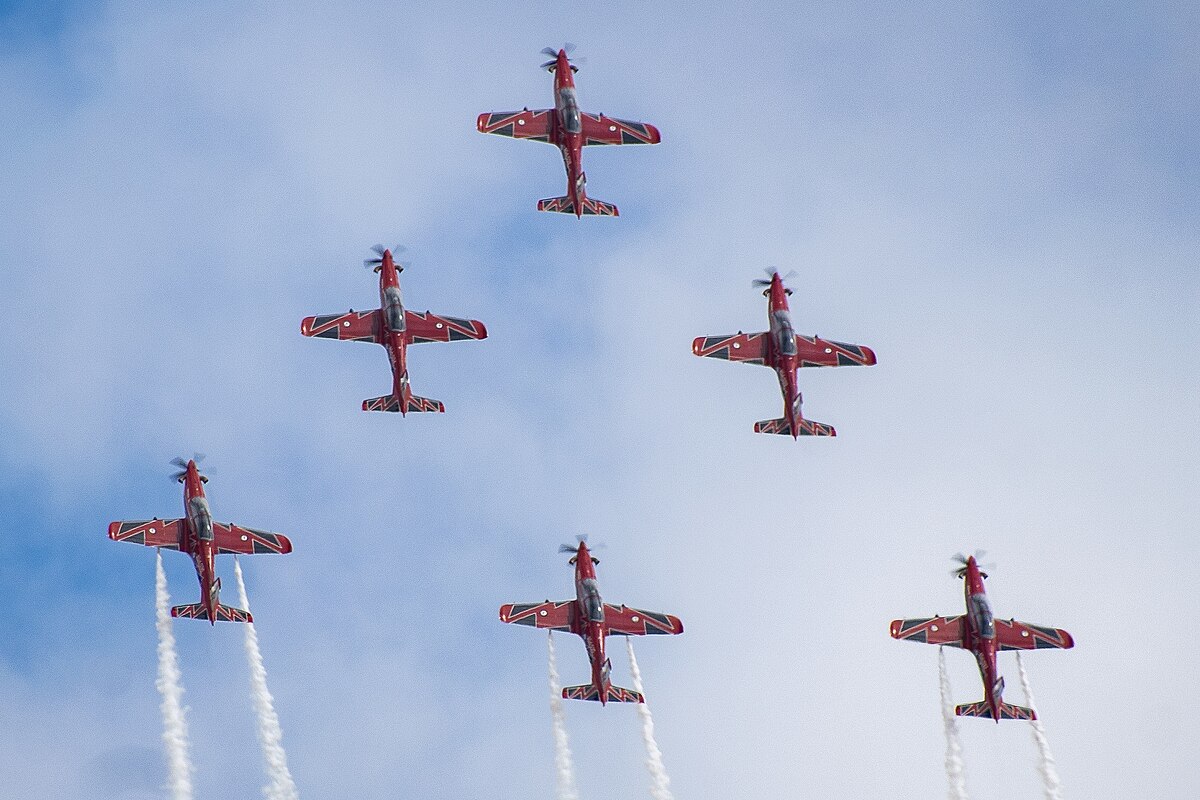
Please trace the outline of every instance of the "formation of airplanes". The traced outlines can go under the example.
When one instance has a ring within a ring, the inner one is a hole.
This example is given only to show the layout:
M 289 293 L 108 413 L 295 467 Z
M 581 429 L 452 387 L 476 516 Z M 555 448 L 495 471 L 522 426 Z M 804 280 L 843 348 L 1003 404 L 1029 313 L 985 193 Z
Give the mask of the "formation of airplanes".
M 302 336 L 383 345 L 393 374 L 390 393 L 363 401 L 361 410 L 406 413 L 444 412 L 443 402 L 415 395 L 409 383 L 408 348 L 412 344 L 487 339 L 488 331 L 482 321 L 411 311 L 404 306 L 399 277 L 403 269 L 390 249 L 376 245 L 375 257 L 363 262 L 379 274 L 379 308 L 303 318 Z M 795 333 L 788 298 L 793 293 L 777 270 L 769 270 L 769 279 L 755 282 L 767 299 L 767 331 L 695 338 L 691 347 L 694 355 L 768 367 L 776 372 L 783 401 L 783 416 L 754 423 L 754 433 L 835 437 L 834 426 L 804 418 L 797 374 L 802 367 L 874 366 L 877 358 L 872 348 Z M 560 149 L 567 175 L 567 194 L 539 201 L 538 210 L 586 216 L 618 216 L 617 206 L 587 196 L 581 149 L 589 145 L 658 144 L 662 137 L 653 125 L 582 112 L 578 106 L 569 46 L 542 51 L 552 59 L 541 66 L 554 75 L 554 108 L 480 114 L 476 125 L 480 132 L 549 143 Z M 502 605 L 498 611 L 502 622 L 576 634 L 583 640 L 591 668 L 591 682 L 562 689 L 563 698 L 618 703 L 644 703 L 644 697 L 636 691 L 614 685 L 605 646 L 607 636 L 676 635 L 684 631 L 679 617 L 603 602 L 594 570 L 598 562 L 581 536 L 577 546 L 563 545 L 575 570 L 575 598 L 567 600 Z M 173 617 L 251 623 L 250 612 L 220 603 L 221 579 L 215 574 L 217 554 L 291 553 L 292 545 L 287 536 L 213 521 L 203 486 L 209 480 L 199 471 L 196 458 L 171 462 L 180 469 L 174 476 L 184 487 L 184 517 L 112 522 L 107 533 L 111 539 L 188 553 L 193 562 L 202 594 L 199 602 L 173 607 Z M 985 575 L 974 556 L 961 558 L 956 574 L 964 580 L 966 613 L 957 616 L 894 620 L 889 631 L 894 638 L 966 649 L 975 656 L 985 691 L 982 701 L 956 706 L 958 716 L 1035 720 L 1034 710 L 1003 701 L 1004 680 L 996 669 L 998 651 L 1073 647 L 1067 631 L 995 618 L 984 587 Z

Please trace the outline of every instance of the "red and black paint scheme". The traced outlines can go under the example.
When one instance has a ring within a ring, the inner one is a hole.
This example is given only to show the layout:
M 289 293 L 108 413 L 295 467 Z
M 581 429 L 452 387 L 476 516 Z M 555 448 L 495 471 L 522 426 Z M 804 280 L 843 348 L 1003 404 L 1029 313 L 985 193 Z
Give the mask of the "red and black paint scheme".
M 985 692 L 984 700 L 956 706 L 955 713 L 960 716 L 990 717 L 998 723 L 1002 719 L 1034 720 L 1037 716 L 1032 709 L 1003 702 L 1004 678 L 998 674 L 997 652 L 1006 650 L 1069 649 L 1074 645 L 1071 635 L 1065 630 L 994 618 L 984 585 L 987 574 L 982 571 L 975 556 L 958 559 L 964 565 L 954 573 L 963 579 L 967 614 L 953 617 L 941 617 L 895 620 L 889 625 L 892 638 L 964 648 L 975 655 Z
M 376 246 L 378 258 L 365 261 L 379 273 L 380 309 L 368 311 L 350 311 L 345 314 L 304 317 L 301 324 L 301 333 L 306 336 L 348 341 L 371 342 L 385 346 L 393 374 L 393 386 L 391 394 L 362 401 L 362 411 L 408 412 L 444 412 L 444 405 L 439 401 L 417 396 L 411 391 L 407 366 L 407 345 L 420 343 L 486 339 L 487 329 L 480 321 L 409 311 L 404 308 L 398 277 L 402 267 L 395 262 L 391 250 Z
M 797 386 L 797 369 L 807 367 L 834 367 L 876 364 L 876 356 L 869 347 L 826 340 L 815 336 L 797 335 L 793 329 L 787 297 L 791 294 L 777 271 L 772 271 L 770 281 L 755 281 L 756 285 L 766 286 L 762 294 L 769 299 L 768 309 L 769 331 L 758 333 L 699 337 L 694 339 L 692 348 L 695 355 L 769 367 L 776 371 L 784 401 L 784 417 L 760 421 L 754 425 L 754 432 L 797 436 L 836 436 L 833 426 L 804 419 L 801 413 L 802 396 Z
M 531 110 L 527 108 L 519 112 L 493 112 L 480 114 L 476 122 L 479 132 L 553 144 L 560 149 L 567 175 L 567 195 L 539 200 L 538 211 L 558 212 L 584 216 L 619 216 L 616 205 L 589 198 L 586 193 L 586 176 L 582 167 L 582 147 L 589 145 L 613 145 L 656 144 L 661 141 L 660 133 L 653 125 L 582 112 L 578 108 L 573 74 L 578 68 L 570 63 L 568 55 L 573 46 L 569 45 L 556 52 L 548 47 L 542 51 L 553 58 L 541 66 L 555 75 L 554 86 L 555 107 L 551 109 Z
M 645 700 L 638 692 L 613 685 L 610 678 L 611 662 L 605 654 L 605 640 L 607 635 L 646 635 L 683 633 L 683 624 L 676 616 L 604 603 L 598 590 L 594 566 L 600 562 L 590 554 L 585 541 L 581 540 L 576 548 L 564 544 L 559 551 L 574 553 L 569 563 L 575 566 L 576 599 L 572 600 L 502 605 L 499 611 L 501 621 L 545 629 L 571 632 L 583 638 L 592 669 L 592 681 L 588 684 L 566 687 L 562 691 L 563 698 L 599 701 L 603 705 L 610 701 L 640 703 Z
M 204 489 L 208 478 L 199 472 L 195 458 L 184 463 L 178 458 L 174 463 L 183 468 L 175 477 L 184 486 L 185 518 L 112 522 L 107 530 L 110 539 L 188 553 L 192 558 L 199 582 L 202 597 L 199 603 L 172 607 L 172 617 L 201 619 L 210 621 L 253 622 L 249 611 L 221 604 L 219 597 L 221 582 L 215 573 L 215 557 L 219 554 L 289 553 L 293 550 L 290 540 L 283 535 L 213 521 Z

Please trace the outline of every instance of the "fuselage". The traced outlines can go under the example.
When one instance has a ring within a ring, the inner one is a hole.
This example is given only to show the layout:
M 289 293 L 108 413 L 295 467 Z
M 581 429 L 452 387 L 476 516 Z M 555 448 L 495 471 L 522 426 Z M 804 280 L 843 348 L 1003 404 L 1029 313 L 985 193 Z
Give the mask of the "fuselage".
M 382 329 L 381 334 L 382 343 L 387 351 L 393 375 L 393 392 L 400 404 L 400 412 L 405 415 L 411 394 L 406 362 L 406 319 L 399 279 L 399 273 L 390 250 L 385 250 L 378 268 L 380 273 L 380 293 Z
M 219 585 L 215 571 L 215 559 L 216 551 L 212 518 L 203 486 L 204 480 L 200 474 L 194 460 L 189 460 L 183 477 L 186 539 L 184 546 L 191 556 L 196 570 L 201 592 L 201 603 L 207 611 L 210 624 L 215 624 L 219 602 Z
M 996 640 L 994 617 L 984 584 L 984 577 L 974 556 L 970 556 L 964 570 L 964 590 L 967 613 L 963 634 L 963 647 L 974 652 L 984 687 L 985 696 L 994 720 L 998 723 L 1001 718 L 1002 695 L 1004 686 L 1003 681 L 998 675 L 996 655 Z
M 552 131 L 552 140 L 560 149 L 567 175 L 567 195 L 573 202 L 577 217 L 581 216 L 585 195 L 586 176 L 582 169 L 582 149 L 583 145 L 582 118 L 577 99 L 572 69 L 565 50 L 560 49 L 556 58 L 554 88 L 555 113 Z
M 599 694 L 599 700 L 603 706 L 606 702 L 611 683 L 610 674 L 610 663 L 605 653 L 606 628 L 604 618 L 604 606 L 598 588 L 594 566 L 596 562 L 591 556 L 585 542 L 580 542 L 577 554 L 571 559 L 575 566 L 576 603 L 575 632 L 583 638 L 592 669 L 592 681 Z
M 797 383 L 798 354 L 795 331 L 791 321 L 787 290 L 777 272 L 772 275 L 770 286 L 763 292 L 768 298 L 769 339 L 767 351 L 769 364 L 777 374 L 784 403 L 784 417 L 791 427 L 793 438 L 798 438 L 801 398 Z

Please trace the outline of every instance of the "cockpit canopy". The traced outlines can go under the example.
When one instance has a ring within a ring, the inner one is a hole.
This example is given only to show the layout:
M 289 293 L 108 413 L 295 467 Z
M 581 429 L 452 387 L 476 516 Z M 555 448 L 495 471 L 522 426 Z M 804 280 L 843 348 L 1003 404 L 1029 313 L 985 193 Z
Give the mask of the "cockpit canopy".
M 776 324 L 777 345 L 780 353 L 785 356 L 795 356 L 797 353 L 796 336 L 788 313 L 783 309 L 773 312 Z
M 390 286 L 384 290 L 384 309 L 385 323 L 390 331 L 402 333 L 405 329 L 405 316 L 401 293 L 398 287 Z
M 974 621 L 976 629 L 981 637 L 990 639 L 995 637 L 994 618 L 990 603 L 986 595 L 982 593 L 971 595 L 969 608 L 971 617 Z
M 599 592 L 596 580 L 593 578 L 587 578 L 582 581 L 583 599 L 586 613 L 590 622 L 604 622 L 603 602 Z
M 197 535 L 201 540 L 212 541 L 214 537 L 211 515 L 206 499 L 202 497 L 194 497 L 190 499 L 188 512 Z
M 559 91 L 561 121 L 566 132 L 577 135 L 582 130 L 581 117 L 577 102 L 576 93 L 573 88 L 567 87 Z

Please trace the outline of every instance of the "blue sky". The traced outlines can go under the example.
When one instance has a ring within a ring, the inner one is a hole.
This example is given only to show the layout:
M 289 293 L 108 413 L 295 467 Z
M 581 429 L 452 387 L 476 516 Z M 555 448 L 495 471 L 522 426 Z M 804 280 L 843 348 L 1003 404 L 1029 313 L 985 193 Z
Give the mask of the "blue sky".
M 932 796 L 945 791 L 934 651 L 888 638 L 892 617 L 954 612 L 962 602 L 947 556 L 983 547 L 999 565 L 988 583 L 998 614 L 1070 629 L 1079 646 L 1026 660 L 1069 797 L 1196 796 L 1193 646 L 1175 624 L 1196 614 L 1198 448 L 1197 103 L 1196 11 L 1148 4 L 883 4 L 650 7 L 629 3 L 587 8 L 352 3 L 339 5 L 4 4 L 0 9 L 0 129 L 8 155 L 0 188 L 0 256 L 7 265 L 0 364 L 0 581 L 6 602 L 0 662 L 0 767 L 12 792 L 34 797 L 135 799 L 163 796 L 155 674 L 151 553 L 104 538 L 108 521 L 181 512 L 168 460 L 200 449 L 214 468 L 209 494 L 217 518 L 289 534 L 295 553 L 243 562 L 293 772 L 305 798 L 547 796 L 553 784 L 543 639 L 495 620 L 501 602 L 568 597 L 571 571 L 554 547 L 581 532 L 606 543 L 599 575 L 606 599 L 679 614 L 687 633 L 637 650 L 671 782 L 681 800 L 731 795 Z M 409 246 L 408 305 L 486 321 L 491 339 L 412 351 L 414 389 L 446 403 L 445 416 L 401 420 L 357 411 L 390 381 L 380 349 L 301 338 L 299 318 L 373 304 L 375 277 L 357 266 L 375 241 Z M 798 271 L 792 305 L 797 330 L 874 347 L 878 367 L 802 373 L 806 415 L 838 427 L 837 440 L 794 442 L 752 435 L 753 421 L 779 415 L 772 374 L 690 356 L 693 336 L 762 328 L 765 305 L 748 283 L 768 264 Z M 561 161 L 551 148 L 476 134 L 476 113 L 549 105 L 552 87 L 537 50 L 571 40 L 588 59 L 577 79 L 583 108 L 659 125 L 661 146 L 588 150 L 589 194 L 620 205 L 621 219 L 579 221 L 534 212 L 537 199 L 562 194 Z M 200 798 L 245 798 L 263 783 L 238 629 L 177 624 Z M 584 798 L 647 792 L 632 710 L 569 705 L 568 720 Z M 973 799 L 1036 796 L 1035 750 L 1025 726 L 963 725 L 967 780 Z M 979 699 L 978 677 L 967 655 L 949 653 L 956 701 Z M 173 598 L 190 603 L 198 591 L 186 558 L 166 554 Z M 582 646 L 560 642 L 560 671 L 572 683 L 587 675 Z M 1001 659 L 1013 700 L 1019 700 L 1014 662 Z

